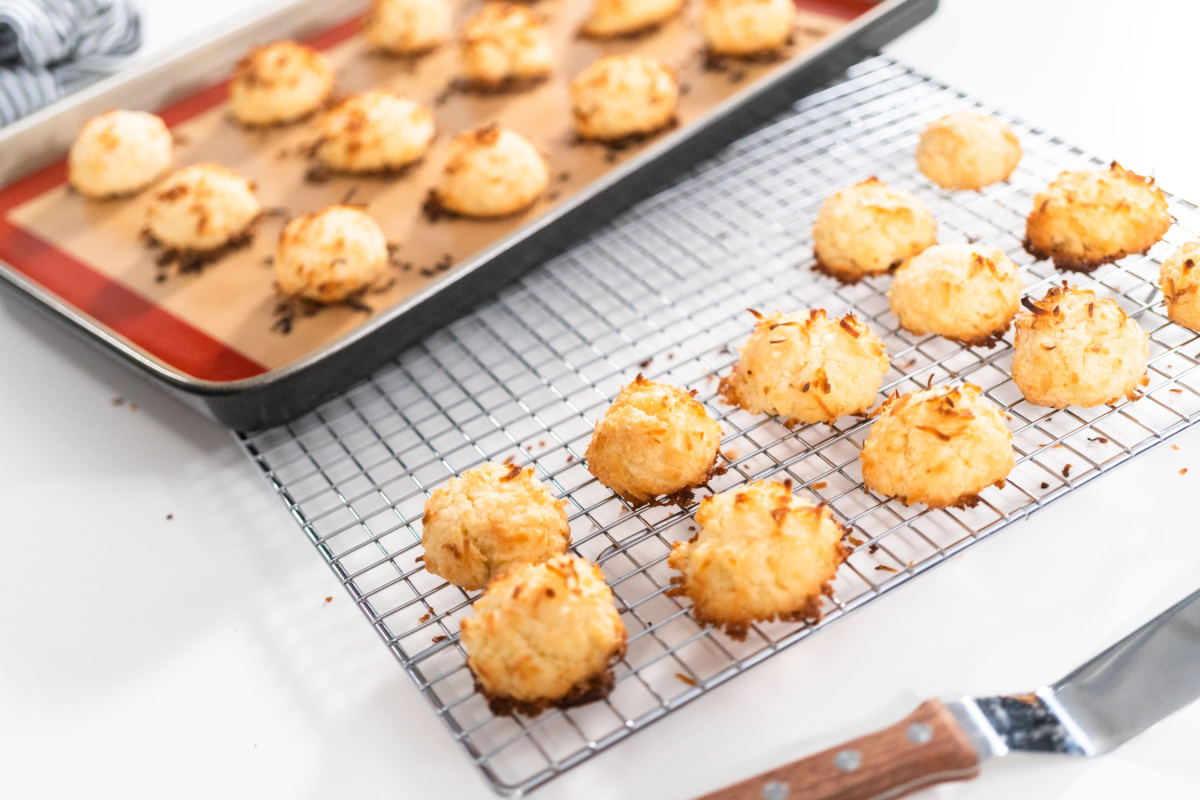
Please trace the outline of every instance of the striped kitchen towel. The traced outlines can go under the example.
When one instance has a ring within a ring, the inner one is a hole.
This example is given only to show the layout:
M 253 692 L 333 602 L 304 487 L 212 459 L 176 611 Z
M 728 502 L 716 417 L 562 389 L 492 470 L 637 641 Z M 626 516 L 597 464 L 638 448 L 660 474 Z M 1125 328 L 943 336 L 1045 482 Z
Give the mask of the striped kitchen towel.
M 132 0 L 0 0 L 0 126 L 8 124 L 115 70 L 126 56 L 136 50 L 141 42 L 140 21 Z

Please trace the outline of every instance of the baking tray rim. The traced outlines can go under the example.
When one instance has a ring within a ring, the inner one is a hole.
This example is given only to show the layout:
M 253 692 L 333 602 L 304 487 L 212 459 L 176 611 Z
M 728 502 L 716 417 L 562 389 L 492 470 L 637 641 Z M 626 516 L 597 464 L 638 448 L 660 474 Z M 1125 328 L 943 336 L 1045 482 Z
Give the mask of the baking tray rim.
M 661 156 L 683 145 L 699 131 L 740 107 L 753 105 L 754 101 L 788 79 L 794 73 L 851 40 L 866 27 L 903 6 L 920 4 L 923 0 L 878 0 L 873 8 L 848 21 L 844 27 L 709 109 L 686 125 L 664 135 L 578 191 L 463 262 L 458 267 L 347 332 L 290 363 L 250 377 L 223 382 L 198 378 L 176 369 L 37 284 L 0 258 L 0 276 L 14 289 L 62 317 L 145 372 L 175 388 L 199 396 L 231 396 L 265 387 L 303 372 L 365 338 L 474 273 L 500 255 L 642 169 Z M 249 11 L 188 39 L 179 49 L 150 59 L 126 72 L 106 79 L 15 124 L 20 127 L 0 133 L 0 147 L 16 135 L 58 123 L 65 114 L 86 103 L 94 103 L 134 81 L 152 77 L 202 49 L 267 22 L 298 7 L 310 5 L 310 0 L 294 0 Z M 184 96 L 198 91 L 190 87 Z

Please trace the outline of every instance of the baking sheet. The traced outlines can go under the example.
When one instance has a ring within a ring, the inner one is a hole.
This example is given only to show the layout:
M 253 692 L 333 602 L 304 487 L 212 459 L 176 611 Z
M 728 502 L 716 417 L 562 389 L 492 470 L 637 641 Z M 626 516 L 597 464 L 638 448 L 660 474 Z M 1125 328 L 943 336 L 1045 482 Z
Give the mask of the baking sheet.
M 306 146 L 315 138 L 310 123 L 272 130 L 243 131 L 229 120 L 224 83 L 204 89 L 163 113 L 179 137 L 175 165 L 215 160 L 257 181 L 264 206 L 278 211 L 260 221 L 253 243 L 196 273 L 164 275 L 141 237 L 148 193 L 129 199 L 94 204 L 67 189 L 64 164 L 57 164 L 0 192 L 0 257 L 78 308 L 187 375 L 209 381 L 235 381 L 287 366 L 357 328 L 370 316 L 360 308 L 337 306 L 295 319 L 286 334 L 282 328 L 270 261 L 278 233 L 288 216 L 313 211 L 351 196 L 378 219 L 390 241 L 398 245 L 390 287 L 364 299 L 375 315 L 452 272 L 453 266 L 496 243 L 601 176 L 638 150 L 613 151 L 599 145 L 577 142 L 570 125 L 566 83 L 585 66 L 603 55 L 633 51 L 654 56 L 678 70 L 681 87 L 679 122 L 683 126 L 836 31 L 869 3 L 805 1 L 786 57 L 775 63 L 733 63 L 716 70 L 707 65 L 691 11 L 645 37 L 602 42 L 577 38 L 576 33 L 591 4 L 541 3 L 535 9 L 547 18 L 560 60 L 554 78 L 530 90 L 509 95 L 481 96 L 446 91 L 455 74 L 456 48 L 449 45 L 418 61 L 369 54 L 354 18 L 309 40 L 326 51 L 337 70 L 340 94 L 387 87 L 431 105 L 440 133 L 425 160 L 401 179 L 335 177 L 321 184 L 307 181 Z M 553 179 L 547 196 L 528 212 L 501 220 L 425 219 L 419 207 L 439 174 L 445 148 L 455 132 L 495 121 L 523 133 L 547 154 Z M 456 25 L 479 10 L 480 2 L 458 8 Z

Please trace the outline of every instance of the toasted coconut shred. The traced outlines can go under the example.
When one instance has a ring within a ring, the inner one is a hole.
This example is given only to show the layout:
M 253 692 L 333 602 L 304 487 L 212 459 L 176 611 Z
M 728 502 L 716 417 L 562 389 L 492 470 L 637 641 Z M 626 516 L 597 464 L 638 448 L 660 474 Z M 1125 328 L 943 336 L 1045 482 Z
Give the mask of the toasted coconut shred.
M 204 268 L 221 260 L 231 253 L 244 249 L 254 243 L 257 217 L 247 229 L 220 246 L 207 250 L 192 250 L 164 245 L 147 230 L 143 232 L 143 238 L 148 248 L 161 251 L 155 261 L 156 266 L 159 270 L 155 277 L 157 282 L 167 281 L 172 266 L 176 267 L 178 274 L 194 274 L 202 272 Z

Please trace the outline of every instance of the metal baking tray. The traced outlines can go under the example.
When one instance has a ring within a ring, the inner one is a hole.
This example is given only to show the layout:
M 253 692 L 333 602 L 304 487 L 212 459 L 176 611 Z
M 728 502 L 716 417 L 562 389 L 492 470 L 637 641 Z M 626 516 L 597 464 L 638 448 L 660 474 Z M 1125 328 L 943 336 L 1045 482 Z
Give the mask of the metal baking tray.
M 1021 241 L 1034 196 L 1063 169 L 1090 168 L 1107 163 L 1049 132 L 883 56 L 851 67 L 845 80 L 805 99 L 770 124 L 730 145 L 675 186 L 641 203 L 463 318 L 409 348 L 358 386 L 287 425 L 239 437 L 243 447 L 341 585 L 488 784 L 505 795 L 526 794 L 665 717 L 1014 523 L 1111 472 L 1200 421 L 1200 335 L 1168 321 L 1157 284 L 1160 264 L 1176 248 L 1200 234 L 1200 212 L 1194 202 L 1167 194 L 1175 224 L 1149 254 L 1130 256 L 1087 275 L 1065 275 L 1026 254 Z M 1004 250 L 1018 264 L 1027 296 L 1039 297 L 1064 278 L 1121 304 L 1149 336 L 1149 382 L 1141 399 L 1090 408 L 1047 409 L 1026 403 L 1011 378 L 1013 333 L 989 350 L 902 330 L 887 304 L 888 275 L 845 286 L 813 271 L 811 226 L 825 196 L 872 175 L 916 194 L 937 219 L 939 242 L 974 241 Z M 422 569 L 421 522 L 426 497 L 454 476 L 487 460 L 529 465 L 568 507 L 573 551 L 601 567 L 629 632 L 629 649 L 616 667 L 616 687 L 606 700 L 534 716 L 495 716 L 474 686 L 457 633 L 474 597 Z M 762 479 L 791 480 L 800 496 L 827 503 L 851 531 L 845 541 L 853 550 L 822 603 L 822 621 L 756 623 L 743 642 L 693 621 L 688 600 L 669 595 L 671 544 L 692 537 L 695 506 L 632 508 L 589 475 L 583 460 L 594 427 L 622 386 L 638 374 L 694 390 L 721 425 L 725 474 L 713 479 L 714 492 Z M 778 419 L 723 405 L 716 388 L 754 324 L 748 309 L 824 308 L 833 316 L 852 311 L 883 339 L 892 361 L 879 396 L 966 379 L 1006 413 L 1017 461 L 1003 488 L 988 488 L 973 509 L 907 507 L 864 489 L 858 453 L 874 421 L 855 417 L 789 429 Z M 933 119 L 963 109 L 992 115 L 1014 127 L 1025 153 L 1011 179 L 976 192 L 943 192 L 918 172 L 914 155 L 920 131 Z M 729 725 L 693 710 L 691 720 L 721 735 Z
M 503 238 L 460 262 L 450 271 L 331 342 L 282 367 L 230 380 L 201 379 L 182 371 L 63 298 L 53 279 L 32 279 L 28 273 L 0 260 L 0 283 L 211 418 L 238 429 L 255 429 L 292 419 L 333 396 L 430 331 L 458 317 L 506 283 L 645 196 L 719 148 L 841 72 L 932 13 L 938 0 L 798 0 L 803 8 L 853 9 L 858 16 L 823 41 L 748 81 L 724 101 L 675 130 L 652 141 L 602 175 Z M 310 39 L 345 25 L 348 18 L 361 10 L 362 2 L 295 0 L 255 11 L 203 35 L 183 47 L 96 85 L 0 132 L 0 186 L 35 174 L 61 175 L 61 160 L 79 126 L 88 118 L 110 107 L 163 109 L 199 95 L 224 92 L 220 82 L 253 43 L 284 37 Z M 116 299 L 126 317 L 152 318 L 161 311 L 143 297 L 124 289 Z M 35 239 L 23 243 L 24 252 L 39 256 L 44 245 Z

